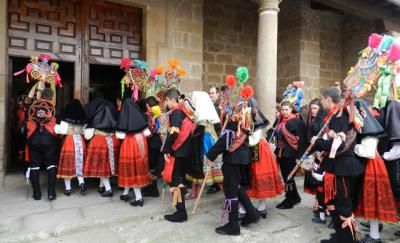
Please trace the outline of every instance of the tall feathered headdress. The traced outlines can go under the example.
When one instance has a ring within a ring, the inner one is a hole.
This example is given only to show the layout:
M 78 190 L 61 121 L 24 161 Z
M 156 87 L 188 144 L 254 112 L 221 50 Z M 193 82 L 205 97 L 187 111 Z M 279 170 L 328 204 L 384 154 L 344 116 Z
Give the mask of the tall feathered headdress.
M 132 65 L 131 59 L 127 58 L 122 58 L 121 61 L 120 68 L 124 70 L 126 74 L 121 80 L 121 93 L 122 99 L 124 96 L 126 86 L 131 89 L 132 93 L 132 98 L 136 101 L 139 97 L 139 90 L 146 91 L 150 83 L 149 76 L 147 72 L 148 68 L 148 64 L 144 61 L 138 60 L 134 60 Z
M 283 101 L 288 101 L 293 105 L 294 105 L 296 112 L 299 112 L 301 108 L 301 100 L 302 100 L 304 96 L 302 90 L 303 85 L 304 87 L 304 82 L 302 81 L 294 81 L 293 83 L 289 84 L 283 94 Z
M 53 102 L 55 105 L 56 90 L 56 86 L 63 87 L 61 82 L 61 78 L 58 72 L 59 65 L 57 63 L 53 62 L 49 64 L 51 57 L 45 54 L 40 54 L 39 58 L 38 56 L 30 56 L 30 63 L 28 63 L 24 69 L 14 73 L 13 75 L 17 76 L 25 72 L 26 72 L 26 82 L 29 83 L 32 81 L 36 81 L 35 85 L 31 89 L 28 95 L 30 100 L 34 99 L 36 94 L 36 98 L 38 101 L 41 97 L 41 92 L 46 86 L 47 83 L 53 91 L 54 95 Z

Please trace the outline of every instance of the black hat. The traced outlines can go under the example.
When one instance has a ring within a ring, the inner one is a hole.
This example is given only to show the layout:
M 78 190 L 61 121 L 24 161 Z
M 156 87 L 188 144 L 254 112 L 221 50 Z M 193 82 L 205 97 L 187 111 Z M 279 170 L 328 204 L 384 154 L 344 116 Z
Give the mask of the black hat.
M 387 134 L 389 138 L 390 142 L 396 142 L 400 141 L 400 102 L 392 100 L 387 106 L 386 108 L 385 117 L 385 123 Z
M 105 131 L 114 131 L 117 124 L 117 112 L 115 108 L 111 102 L 104 100 L 102 100 L 102 101 L 97 107 L 94 115 L 89 119 L 88 123 L 87 128 L 94 128 Z
M 248 101 L 248 103 L 251 108 L 252 117 L 254 125 L 254 130 L 261 129 L 259 128 L 264 128 L 269 125 L 269 121 L 268 120 L 265 116 L 258 108 L 257 102 L 254 98 L 250 98 Z
M 138 108 L 131 99 L 125 99 L 125 101 L 123 102 L 117 125 L 116 130 L 125 132 L 129 133 L 140 132 L 146 128 L 147 124 L 143 114 L 140 112 Z
M 73 100 L 69 101 L 65 108 L 65 109 L 61 115 L 61 120 L 74 124 L 83 124 L 86 122 L 86 118 L 84 110 L 81 103 L 78 99 L 71 99 Z

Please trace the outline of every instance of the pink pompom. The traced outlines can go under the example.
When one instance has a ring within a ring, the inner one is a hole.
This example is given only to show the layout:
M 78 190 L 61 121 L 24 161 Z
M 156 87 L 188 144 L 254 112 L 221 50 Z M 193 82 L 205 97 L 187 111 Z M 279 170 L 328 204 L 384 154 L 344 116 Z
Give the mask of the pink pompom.
M 45 54 L 40 54 L 39 59 L 43 61 L 45 60 L 50 61 L 51 59 L 51 57 L 49 55 Z
M 380 44 L 380 43 L 382 39 L 384 37 L 376 33 L 374 33 L 370 35 L 369 38 L 368 42 L 368 46 L 372 48 L 377 48 Z
M 151 73 L 151 77 L 154 78 L 156 77 L 157 73 L 157 71 L 156 70 L 152 70 Z
M 387 56 L 388 60 L 392 60 L 390 61 L 395 62 L 399 60 L 400 60 L 400 46 L 396 44 L 393 44 L 388 52 Z
M 120 67 L 121 69 L 125 69 L 130 67 L 132 62 L 131 59 L 127 58 L 122 58 L 120 61 Z

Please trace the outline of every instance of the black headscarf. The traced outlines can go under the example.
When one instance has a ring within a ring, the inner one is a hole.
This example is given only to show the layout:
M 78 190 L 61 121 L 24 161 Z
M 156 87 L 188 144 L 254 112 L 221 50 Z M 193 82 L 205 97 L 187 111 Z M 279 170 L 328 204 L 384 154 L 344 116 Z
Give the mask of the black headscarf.
M 77 99 L 73 99 L 69 101 L 61 115 L 61 120 L 70 123 L 78 125 L 82 125 L 82 124 L 86 123 L 86 116 L 83 108 L 81 102 Z
M 384 134 L 385 132 L 384 130 L 377 120 L 372 114 L 366 101 L 361 99 L 356 99 L 354 103 L 357 108 L 359 112 L 363 118 L 362 136 L 378 136 Z
M 90 110 L 92 112 L 95 107 L 96 109 L 94 113 L 89 119 L 88 123 L 87 128 L 94 128 L 105 131 L 114 131 L 117 124 L 117 112 L 114 106 L 111 102 L 102 99 L 100 102 L 96 99 L 89 103 L 88 107 Z M 91 102 L 95 101 L 95 103 Z
M 385 116 L 385 121 L 386 131 L 388 135 L 390 142 L 395 142 L 400 141 L 400 102 L 398 101 L 390 101 L 386 109 Z
M 131 99 L 125 99 L 125 101 L 123 102 L 116 130 L 131 133 L 139 132 L 143 130 L 147 127 L 147 124 L 145 119 L 143 115 L 139 110 L 138 108 Z
M 268 120 L 265 116 L 258 108 L 257 102 L 254 98 L 250 98 L 252 99 L 249 99 L 248 103 L 252 110 L 252 117 L 254 124 L 254 130 L 267 127 L 269 125 L 269 121 Z

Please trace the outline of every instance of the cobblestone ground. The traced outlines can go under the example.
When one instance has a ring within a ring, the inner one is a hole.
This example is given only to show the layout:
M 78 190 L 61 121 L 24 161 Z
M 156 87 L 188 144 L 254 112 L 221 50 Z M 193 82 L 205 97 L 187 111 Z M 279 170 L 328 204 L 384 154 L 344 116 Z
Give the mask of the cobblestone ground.
M 235 237 L 218 236 L 213 229 L 219 225 L 221 213 L 222 192 L 211 196 L 205 194 L 195 215 L 189 215 L 189 221 L 181 224 L 168 223 L 163 220 L 163 215 L 173 210 L 168 193 L 163 203 L 157 198 L 145 198 L 145 204 L 143 208 L 135 208 L 119 200 L 120 191 L 116 190 L 113 198 L 102 198 L 97 194 L 94 183 L 90 185 L 88 195 L 82 196 L 77 192 L 68 197 L 62 194 L 62 182 L 59 183 L 57 200 L 49 202 L 46 197 L 46 187 L 42 186 L 43 199 L 39 201 L 31 200 L 31 189 L 26 185 L 21 184 L 22 176 L 7 176 L 5 183 L 6 190 L 0 191 L 0 242 L 147 242 L 286 242 L 318 242 L 322 239 L 327 238 L 332 231 L 323 225 L 318 225 L 311 222 L 312 214 L 313 197 L 302 193 L 302 202 L 294 208 L 289 210 L 279 210 L 274 207 L 283 197 L 279 197 L 268 201 L 268 216 L 257 224 L 241 229 L 241 236 Z M 400 242 L 393 234 L 400 227 L 385 224 L 382 236 L 383 242 Z M 194 200 L 187 202 L 188 211 L 193 208 Z M 360 227 L 359 232 L 366 234 Z M 302 184 L 300 177 L 297 184 Z

